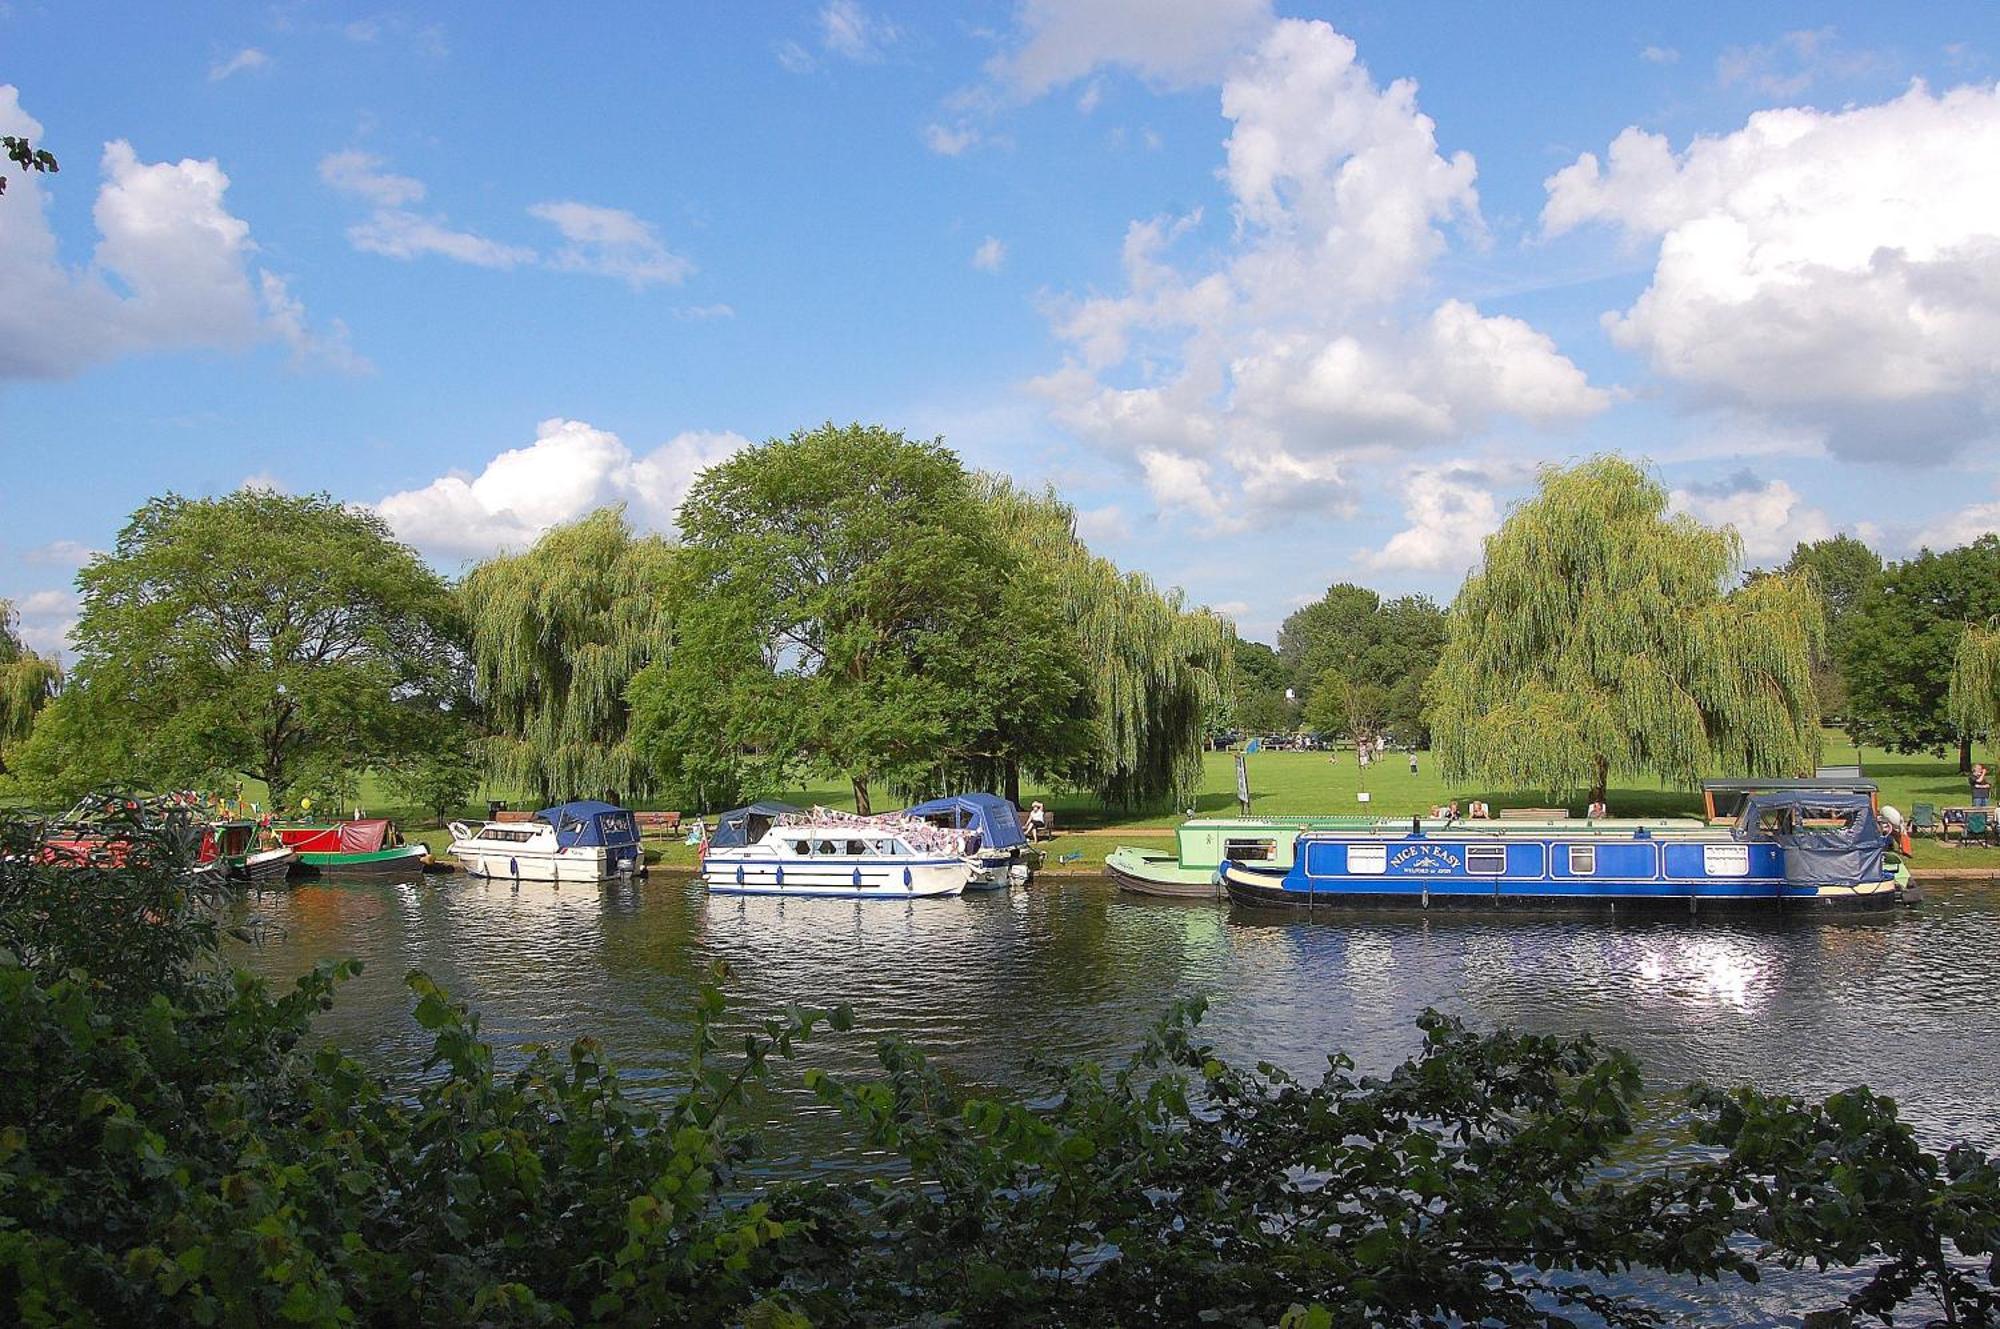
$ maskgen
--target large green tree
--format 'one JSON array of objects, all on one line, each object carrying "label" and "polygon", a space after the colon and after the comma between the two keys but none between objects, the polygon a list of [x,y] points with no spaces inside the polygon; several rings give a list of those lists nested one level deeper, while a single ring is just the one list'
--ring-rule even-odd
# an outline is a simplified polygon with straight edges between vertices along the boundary
[{"label": "large green tree", "polygon": [[1847,690],[1840,670],[1854,614],[1882,571],[1882,559],[1870,546],[1851,536],[1841,535],[1809,543],[1798,543],[1783,568],[1785,574],[1808,578],[1821,597],[1827,624],[1827,655],[1814,661],[1815,688],[1823,716],[1848,716]]},{"label": "large green tree", "polygon": [[1162,592],[1143,574],[1121,572],[1111,561],[1092,554],[1077,535],[1074,512],[1051,492],[1030,495],[1002,482],[992,482],[991,505],[1008,540],[1045,573],[1062,620],[1081,648],[1088,682],[1093,747],[1078,767],[1074,782],[1095,791],[1108,806],[1128,809],[1169,801],[1180,807],[1200,787],[1205,734],[1234,687],[1234,628],[1227,619],[1204,608],[1187,606],[1178,588]]},{"label": "large green tree", "polygon": [[4,756],[6,747],[27,737],[37,715],[54,696],[61,681],[61,670],[55,662],[28,648],[18,635],[12,604],[0,598],[0,774],[6,771]]},{"label": "large green tree", "polygon": [[1296,706],[1285,697],[1290,675],[1277,651],[1265,643],[1238,637],[1233,645],[1233,682],[1228,695],[1228,703],[1218,718],[1219,724],[1257,734],[1274,734],[1294,730],[1300,717]]},{"label": "large green tree", "polygon": [[1990,737],[2000,737],[2000,617],[1983,623],[1969,626],[1961,637],[1949,686],[1948,703],[1952,718],[1966,736],[1984,733]]},{"label": "large green tree", "polygon": [[[1430,739],[1424,716],[1424,685],[1446,640],[1445,612],[1427,596],[1411,595],[1383,601],[1373,590],[1341,582],[1329,588],[1319,600],[1300,608],[1287,618],[1280,631],[1281,657],[1291,670],[1290,684],[1308,705],[1321,680],[1332,675],[1343,681],[1343,696],[1349,679],[1371,688],[1369,712],[1382,733],[1392,734],[1398,741],[1420,746]],[[1321,715],[1346,715],[1346,703],[1343,699]]]},{"label": "large green tree", "polygon": [[[681,581],[674,642],[664,664],[632,689],[652,734],[717,745],[720,760],[794,758],[850,782],[857,809],[868,811],[879,781],[905,790],[966,779],[987,781],[1020,763],[1053,756],[1046,744],[1062,732],[1084,684],[1080,665],[1054,616],[1048,584],[1009,546],[974,480],[948,448],[876,426],[830,424],[745,451],[701,474],[680,511],[689,574]],[[684,782],[699,774],[682,764]]]},{"label": "large green tree", "polygon": [[632,678],[665,652],[671,619],[669,595],[677,554],[661,537],[636,535],[615,506],[546,532],[531,549],[482,562],[467,575],[458,593],[470,635],[473,692],[491,736],[486,741],[489,774],[499,783],[545,800],[609,794],[644,796],[653,788],[652,767],[635,756],[627,691]]},{"label": "large green tree", "polygon": [[1900,752],[1939,751],[1956,744],[1962,771],[1971,769],[1971,733],[1953,718],[1948,690],[1967,623],[1983,623],[2000,613],[2000,535],[1988,534],[1964,546],[1941,553],[1923,550],[1915,557],[1887,566],[1849,616],[1842,644],[1841,669],[1846,682],[1850,729],[1865,741]]},{"label": "large green tree", "polygon": [[1537,496],[1517,507],[1485,544],[1483,564],[1466,581],[1450,610],[1449,637],[1429,686],[1433,744],[1447,780],[1483,779],[1508,787],[1603,796],[1609,777],[1651,773],[1689,786],[1713,770],[1775,776],[1809,773],[1816,762],[1819,730],[1810,663],[1824,647],[1824,615],[1817,592],[1805,581],[1785,576],[1763,577],[1732,591],[1740,571],[1740,540],[1731,528],[1710,529],[1687,515],[1670,516],[1666,489],[1640,465],[1608,455],[1542,473]]},{"label": "large green tree", "polygon": [[1288,681],[1302,700],[1308,699],[1312,688],[1329,669],[1350,668],[1377,638],[1376,620],[1382,605],[1380,596],[1371,589],[1344,582],[1331,585],[1319,599],[1298,608],[1284,620],[1279,629],[1278,654],[1290,673]]},{"label": "large green tree", "polygon": [[1369,741],[1386,730],[1394,701],[1389,689],[1358,674],[1346,674],[1334,667],[1322,673],[1305,708],[1305,720],[1311,727],[1322,732],[1351,739],[1357,744]]},{"label": "large green tree", "polygon": [[21,766],[45,792],[66,794],[107,779],[158,787],[250,776],[267,782],[274,804],[285,805],[294,786],[386,762],[434,740],[442,705],[452,700],[458,652],[451,600],[445,584],[409,549],[395,542],[376,515],[321,496],[293,496],[247,488],[225,497],[196,500],[173,495],[151,500],[132,515],[112,552],[94,559],[77,577],[83,605],[73,636],[78,656],[71,678],[22,752]]}]

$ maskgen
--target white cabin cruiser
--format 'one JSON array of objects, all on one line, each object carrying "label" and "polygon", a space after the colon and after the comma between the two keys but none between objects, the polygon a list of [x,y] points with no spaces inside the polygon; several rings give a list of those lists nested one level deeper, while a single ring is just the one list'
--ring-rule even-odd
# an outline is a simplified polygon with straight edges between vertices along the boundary
[{"label": "white cabin cruiser", "polygon": [[539,811],[533,820],[513,822],[488,821],[476,830],[454,821],[450,852],[467,874],[489,878],[540,881],[593,881],[645,871],[637,820],[630,811],[601,802],[579,800]]},{"label": "white cabin cruiser", "polygon": [[930,800],[904,810],[900,816],[926,822],[944,831],[959,833],[961,851],[974,868],[968,891],[992,890],[1028,884],[1040,855],[1023,833],[1013,804],[1002,798],[987,793],[969,793]]},{"label": "white cabin cruiser", "polygon": [[904,899],[959,895],[974,873],[955,834],[902,817],[866,817],[819,808],[804,812],[778,804],[760,804],[722,814],[717,830],[702,848],[701,879],[712,894]]}]

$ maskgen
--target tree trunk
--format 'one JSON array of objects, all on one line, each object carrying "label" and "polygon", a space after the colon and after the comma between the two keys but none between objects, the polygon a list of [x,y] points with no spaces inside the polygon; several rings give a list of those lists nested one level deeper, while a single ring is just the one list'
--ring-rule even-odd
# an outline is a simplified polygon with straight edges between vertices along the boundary
[{"label": "tree trunk", "polygon": [[1008,802],[1017,807],[1021,806],[1020,797],[1020,770],[1018,762],[1009,760],[1005,766],[1004,795]]},{"label": "tree trunk", "polygon": [[870,815],[872,811],[869,796],[869,780],[865,775],[852,777],[852,785],[856,812],[861,815]]},{"label": "tree trunk", "polygon": [[1972,754],[1973,742],[1970,732],[1961,735],[1959,743],[1959,773],[1963,775],[1970,775],[1972,767]]},{"label": "tree trunk", "polygon": [[1607,803],[1608,761],[1602,754],[1594,758],[1595,768],[1595,777],[1591,799],[1593,803]]}]

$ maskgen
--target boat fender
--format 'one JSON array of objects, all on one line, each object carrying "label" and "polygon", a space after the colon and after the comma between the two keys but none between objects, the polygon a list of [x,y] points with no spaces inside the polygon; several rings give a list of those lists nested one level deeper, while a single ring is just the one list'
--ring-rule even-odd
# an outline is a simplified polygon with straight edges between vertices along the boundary
[{"label": "boat fender", "polygon": [[861,888],[863,884],[861,871],[858,866],[854,868],[852,876],[852,884],[857,890]]},{"label": "boat fender", "polygon": [[903,870],[903,880],[906,890],[913,890],[913,873],[907,865]]},{"label": "boat fender", "polygon": [[516,878],[520,875],[517,859],[510,857],[509,863],[510,875]]},{"label": "boat fender", "polygon": [[744,867],[740,862],[736,867],[735,874],[735,882],[739,886],[743,885],[745,880]]}]

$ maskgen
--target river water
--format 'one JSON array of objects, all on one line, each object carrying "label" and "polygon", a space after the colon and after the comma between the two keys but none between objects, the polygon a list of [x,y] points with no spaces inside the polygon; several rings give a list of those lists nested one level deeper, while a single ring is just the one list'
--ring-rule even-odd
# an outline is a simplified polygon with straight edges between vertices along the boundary
[{"label": "river water", "polygon": [[[1894,1096],[1927,1143],[2000,1144],[2000,890],[1965,887],[1893,916],[1863,920],[1641,921],[1467,917],[1462,914],[1276,917],[1205,902],[1137,900],[1097,880],[1042,881],[1027,890],[908,903],[708,897],[686,877],[597,885],[489,884],[452,876],[401,883],[325,880],[247,897],[239,909],[256,940],[240,953],[249,966],[282,982],[329,958],[359,957],[366,967],[324,1019],[326,1032],[367,1059],[413,1065],[428,1046],[401,979],[420,968],[481,1011],[483,1033],[507,1052],[593,1033],[604,1041],[638,1094],[668,1094],[687,1041],[687,1009],[712,961],[729,961],[732,1019],[764,1015],[789,1004],[854,1006],[857,1031],[807,1044],[801,1060],[836,1074],[868,1075],[877,1035],[901,1034],[975,1086],[1032,1090],[1036,1058],[1120,1060],[1175,997],[1203,992],[1211,999],[1202,1034],[1229,1061],[1267,1060],[1312,1076],[1343,1049],[1363,1071],[1385,1070],[1418,1050],[1417,1014],[1431,1005],[1481,1027],[1508,1025],[1543,1033],[1591,1032],[1639,1057],[1650,1092],[1664,1097],[1696,1078],[1820,1096],[1861,1082]],[[839,1167],[831,1124],[789,1076],[768,1105],[778,1167]],[[1784,1281],[1757,1289],[1706,1290],[1698,1300],[1703,1322],[1782,1321]]]}]

